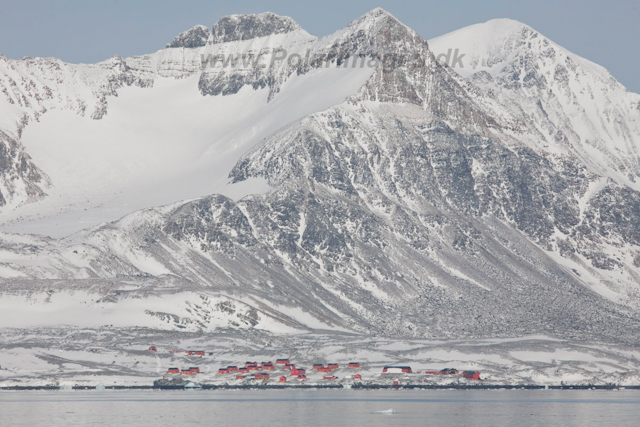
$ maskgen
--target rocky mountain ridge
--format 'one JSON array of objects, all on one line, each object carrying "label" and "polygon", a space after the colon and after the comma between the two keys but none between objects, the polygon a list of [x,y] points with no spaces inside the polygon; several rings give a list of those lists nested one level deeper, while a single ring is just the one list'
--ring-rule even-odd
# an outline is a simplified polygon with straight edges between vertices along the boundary
[{"label": "rocky mountain ridge", "polygon": [[[250,91],[268,91],[267,102],[277,102],[293,77],[326,73],[324,63],[349,68],[375,64],[364,83],[341,103],[287,123],[250,148],[231,169],[229,179],[238,185],[251,179],[265,179],[273,190],[235,200],[221,195],[211,195],[132,213],[123,218],[59,240],[3,234],[0,243],[9,255],[0,260],[7,288],[27,290],[31,281],[41,284],[73,280],[75,292],[96,281],[116,281],[113,300],[116,305],[140,298],[139,310],[162,314],[170,327],[207,328],[207,311],[176,300],[180,315],[151,307],[159,301],[118,291],[127,287],[144,288],[149,281],[157,283],[156,295],[173,295],[178,288],[216,301],[215,312],[240,303],[251,327],[323,328],[379,335],[456,339],[524,336],[533,334],[582,339],[593,337],[637,345],[640,298],[640,194],[633,184],[639,135],[635,131],[635,112],[626,100],[600,104],[595,92],[619,93],[621,87],[542,40],[542,51],[527,47],[541,37],[526,30],[509,33],[524,36],[495,58],[471,57],[476,72],[466,76],[437,61],[428,43],[385,11],[378,8],[331,35],[317,40],[289,19],[270,14],[223,18],[209,35],[203,26],[182,34],[165,49],[153,55],[117,60],[96,67],[111,83],[99,86],[105,91],[134,86],[151,89],[160,76],[179,79],[195,78],[201,97],[234,97]],[[285,60],[267,68],[209,66],[200,55],[248,55],[285,46],[291,54],[311,51],[311,60],[292,64]],[[605,136],[628,147],[598,163],[586,146],[609,150]],[[607,119],[596,123],[590,114],[603,106]],[[566,106],[572,104],[580,111],[581,127]],[[228,318],[214,327],[238,327]],[[105,95],[104,114],[109,114],[107,91]],[[594,142],[584,140],[589,128]],[[466,32],[454,40],[467,40]]]}]

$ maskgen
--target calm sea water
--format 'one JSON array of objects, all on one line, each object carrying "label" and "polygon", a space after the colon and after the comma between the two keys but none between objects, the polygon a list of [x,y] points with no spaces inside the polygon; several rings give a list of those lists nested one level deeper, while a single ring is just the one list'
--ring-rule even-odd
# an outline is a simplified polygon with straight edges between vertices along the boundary
[{"label": "calm sea water", "polygon": [[[640,391],[627,390],[615,391],[498,390],[494,391],[431,390],[427,391],[335,390],[258,390],[212,391],[194,390],[189,391],[56,391],[0,392],[0,426],[165,426],[169,425],[246,426],[377,426],[396,425],[405,426],[640,426]],[[375,413],[393,409],[393,414]]]}]

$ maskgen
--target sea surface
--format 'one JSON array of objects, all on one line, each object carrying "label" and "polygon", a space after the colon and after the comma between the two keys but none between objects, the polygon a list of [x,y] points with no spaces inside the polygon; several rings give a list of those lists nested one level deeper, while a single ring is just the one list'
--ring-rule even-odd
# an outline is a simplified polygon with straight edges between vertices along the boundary
[{"label": "sea surface", "polygon": [[640,426],[640,390],[601,391],[591,390],[425,390],[226,390],[135,391],[131,390],[81,391],[62,391],[0,391],[0,426],[186,426],[195,425],[218,426],[388,426]]}]

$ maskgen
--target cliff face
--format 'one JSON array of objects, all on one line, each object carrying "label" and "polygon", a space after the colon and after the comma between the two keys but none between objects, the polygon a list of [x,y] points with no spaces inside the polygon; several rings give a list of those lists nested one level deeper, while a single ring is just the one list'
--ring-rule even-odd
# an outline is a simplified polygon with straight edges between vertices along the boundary
[{"label": "cliff face", "polygon": [[27,203],[40,200],[46,196],[46,190],[50,183],[46,175],[34,165],[30,157],[25,151],[23,146],[8,134],[0,131],[0,207],[18,203]]},{"label": "cliff face", "polygon": [[167,44],[166,48],[196,48],[205,46],[211,35],[211,30],[207,27],[202,25],[198,25],[180,34],[173,39],[171,43]]},{"label": "cliff face", "polygon": [[248,15],[232,15],[221,18],[213,27],[213,43],[225,43],[233,41],[237,41],[248,40],[293,32],[302,29],[299,24],[289,17],[280,16],[270,12],[260,13],[262,14]]}]

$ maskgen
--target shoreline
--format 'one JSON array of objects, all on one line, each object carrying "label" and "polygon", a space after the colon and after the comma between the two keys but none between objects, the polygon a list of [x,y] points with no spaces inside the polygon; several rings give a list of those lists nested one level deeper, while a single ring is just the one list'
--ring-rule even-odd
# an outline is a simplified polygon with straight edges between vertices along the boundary
[{"label": "shoreline", "polygon": [[[623,386],[613,385],[504,385],[497,384],[485,385],[442,385],[410,384],[397,386],[382,384],[354,384],[345,386],[341,384],[311,385],[281,385],[277,384],[265,385],[224,385],[202,384],[195,387],[188,387],[184,385],[162,386],[121,386],[123,385],[105,386],[103,390],[256,390],[327,389],[375,390],[384,389],[412,390],[416,389],[425,390],[499,390],[503,389],[510,390],[640,390],[640,385]],[[61,391],[84,390],[96,390],[97,386],[74,386],[70,388],[64,388],[52,386],[9,386],[0,387],[0,391]]]}]

